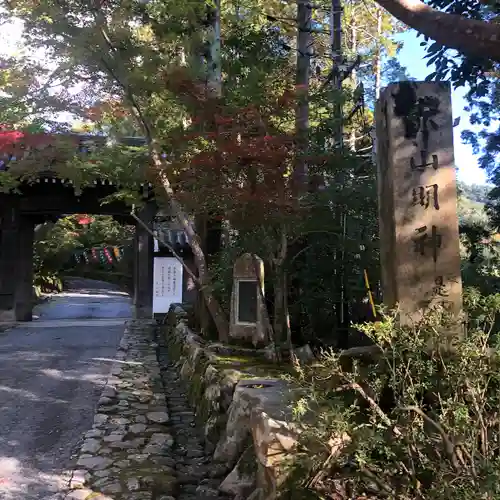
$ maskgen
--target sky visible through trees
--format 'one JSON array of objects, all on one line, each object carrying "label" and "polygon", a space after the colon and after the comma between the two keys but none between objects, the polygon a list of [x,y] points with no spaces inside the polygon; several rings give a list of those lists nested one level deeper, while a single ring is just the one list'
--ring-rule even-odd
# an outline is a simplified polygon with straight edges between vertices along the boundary
[{"label": "sky visible through trees", "polygon": [[[454,130],[455,161],[458,168],[458,178],[462,181],[468,184],[482,184],[486,183],[486,175],[484,171],[478,167],[477,161],[477,157],[472,153],[472,149],[469,145],[463,144],[460,135],[461,131],[465,129],[472,129],[469,123],[468,113],[464,111],[464,107],[468,105],[463,96],[467,90],[463,87],[453,91],[452,96],[454,117],[461,117],[460,123]],[[399,59],[402,65],[407,66],[410,75],[420,80],[425,78],[433,70],[426,65],[424,48],[419,45],[422,40],[414,30],[410,30],[405,33],[395,38],[404,42],[403,48],[399,54]]]}]

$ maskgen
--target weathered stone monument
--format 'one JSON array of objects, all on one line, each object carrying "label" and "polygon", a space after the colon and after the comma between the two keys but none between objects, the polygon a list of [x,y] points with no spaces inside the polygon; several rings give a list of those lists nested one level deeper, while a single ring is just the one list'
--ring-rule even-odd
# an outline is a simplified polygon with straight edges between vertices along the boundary
[{"label": "weathered stone monument", "polygon": [[453,146],[453,132],[450,84],[439,82],[402,82],[386,87],[377,103],[376,121],[379,215],[383,297],[385,305],[392,307],[399,303],[402,324],[412,323],[420,318],[423,311],[437,304],[441,304],[457,315],[462,310],[462,285],[461,281],[457,208],[456,177]]},{"label": "weathered stone monument", "polygon": [[265,330],[263,320],[263,305],[262,300],[264,288],[264,268],[262,260],[258,257],[248,253],[239,257],[236,261],[233,268],[233,284],[231,302],[230,327],[230,338],[235,339],[239,339],[256,345],[265,341]]}]

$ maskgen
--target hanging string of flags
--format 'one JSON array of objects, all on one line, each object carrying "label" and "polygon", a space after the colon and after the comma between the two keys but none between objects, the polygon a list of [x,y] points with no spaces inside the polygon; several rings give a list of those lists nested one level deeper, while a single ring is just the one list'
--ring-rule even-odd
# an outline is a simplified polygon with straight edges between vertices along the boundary
[{"label": "hanging string of flags", "polygon": [[105,246],[103,247],[94,247],[90,249],[80,249],[73,252],[73,257],[77,264],[99,263],[105,265],[111,265],[122,260],[124,251],[123,246]]}]

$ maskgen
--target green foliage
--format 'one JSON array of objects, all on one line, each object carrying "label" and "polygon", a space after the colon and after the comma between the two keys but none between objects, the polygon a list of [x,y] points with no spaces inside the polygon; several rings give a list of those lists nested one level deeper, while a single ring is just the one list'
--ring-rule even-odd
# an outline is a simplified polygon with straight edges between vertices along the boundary
[{"label": "green foliage", "polygon": [[58,273],[45,270],[38,268],[34,274],[34,279],[33,283],[35,294],[38,298],[43,293],[53,293],[62,292],[63,288],[63,283],[61,278]]},{"label": "green foliage", "polygon": [[[450,80],[455,88],[466,86],[469,88],[466,97],[470,105],[465,109],[469,114],[469,120],[474,129],[462,131],[462,139],[473,147],[473,152],[479,156],[478,161],[481,168],[485,169],[493,186],[489,201],[489,211],[495,226],[500,226],[500,173],[498,161],[500,150],[500,129],[497,124],[499,116],[500,91],[499,66],[497,62],[485,58],[474,59],[458,55],[445,47],[426,39],[420,44],[426,47],[428,66],[434,65],[435,69],[428,77],[429,80]],[[494,2],[454,0],[431,0],[429,5],[471,19],[481,20],[491,23],[497,23],[500,9],[498,4]]]},{"label": "green foliage", "polygon": [[489,198],[489,194],[491,190],[491,185],[482,185],[474,184],[470,185],[462,182],[457,182],[457,188],[460,196],[469,200],[475,203],[486,204]]},{"label": "green foliage", "polygon": [[[307,319],[307,323],[304,327],[306,338],[319,337],[328,342],[338,342],[340,334],[339,326],[345,328],[345,323],[361,320],[359,306],[367,294],[362,271],[367,270],[372,286],[379,281],[378,225],[377,217],[375,180],[373,175],[357,175],[353,172],[359,171],[359,162],[350,162],[340,163],[340,168],[331,179],[336,179],[316,199],[315,217],[304,220],[300,226],[302,241],[306,236],[307,242],[295,255],[291,254],[287,267],[290,272],[290,279],[296,279],[303,287],[298,299],[291,307],[291,311],[296,318],[302,313]],[[344,208],[333,212],[329,208],[333,202]],[[344,316],[344,326],[340,320]]]},{"label": "green foliage", "polygon": [[[62,291],[64,276],[75,275],[115,283],[125,290],[130,292],[132,288],[132,278],[130,270],[130,241],[133,234],[133,228],[126,226],[122,226],[108,216],[94,216],[91,225],[83,226],[78,223],[79,215],[74,215],[59,219],[55,224],[47,223],[38,227],[35,233],[34,252],[34,289],[37,296],[43,293],[56,293]],[[108,245],[113,246],[125,246],[124,258],[119,262],[115,262],[112,267],[94,262],[76,264],[74,257],[75,252]]]},{"label": "green foliage", "polygon": [[104,147],[89,155],[75,156],[69,161],[60,165],[55,171],[60,178],[70,178],[76,190],[92,186],[96,179],[109,182],[118,187],[116,193],[100,201],[104,204],[119,200],[124,202],[131,206],[133,204],[140,204],[141,200],[140,185],[146,181],[147,161],[144,147],[129,146],[122,144],[117,144]]},{"label": "green foliage", "polygon": [[477,287],[484,294],[498,293],[500,289],[500,251],[498,235],[486,209],[485,203],[488,199],[489,186],[469,186],[459,182],[458,189],[459,193],[458,204],[458,209],[462,263],[462,278],[465,285]]},{"label": "green foliage", "polygon": [[31,58],[28,50],[21,48],[16,56],[0,57],[0,125],[5,129],[10,130],[14,129],[29,131],[34,134],[53,124],[53,114],[68,110],[71,106],[71,101],[65,93],[55,94],[51,89],[52,84],[62,83],[50,70]]},{"label": "green foliage", "polygon": [[[265,224],[241,227],[236,226],[228,235],[224,246],[210,267],[214,291],[224,308],[229,312],[231,289],[233,281],[232,270],[236,258],[245,252],[256,253],[267,263],[265,292],[269,302],[273,303],[274,284],[277,272],[276,263],[279,257],[281,220],[285,220],[287,240],[287,253],[283,263],[290,287],[289,299],[289,311],[294,339],[301,343],[317,336],[329,343],[337,343],[339,335],[339,319],[341,315],[342,303],[346,304],[352,319],[360,320],[359,304],[367,296],[362,271],[367,268],[372,285],[378,282],[378,237],[375,180],[373,170],[363,173],[363,162],[349,154],[344,157],[329,157],[323,168],[331,182],[328,187],[304,198],[301,207],[281,219],[265,219]],[[333,202],[345,208],[341,218],[332,209]],[[328,134],[328,128],[324,127],[317,139],[320,143],[323,131]],[[300,292],[294,289],[296,281],[301,284]],[[294,338],[300,332],[300,337]]]},{"label": "green foliage", "polygon": [[35,259],[35,269],[41,273],[56,273],[73,268],[75,264],[73,257],[75,251],[108,245],[122,245],[127,243],[132,235],[132,229],[119,225],[111,216],[95,216],[93,222],[87,226],[80,225],[78,221],[79,216],[75,215],[59,219],[54,225],[47,224],[45,228],[40,229],[34,243]]},{"label": "green foliage", "polygon": [[443,310],[435,310],[413,327],[398,327],[394,314],[384,314],[381,322],[364,325],[357,327],[372,340],[378,351],[371,360],[354,359],[349,362],[333,352],[327,352],[317,361],[307,366],[297,365],[293,381],[306,390],[296,406],[296,417],[306,428],[301,438],[295,468],[291,472],[292,488],[286,488],[281,498],[325,498],[337,494],[344,497],[448,499],[498,498],[500,491],[498,460],[500,436],[498,415],[500,378],[498,368],[500,352],[497,336],[496,319],[500,310],[500,295],[482,296],[473,289],[464,294],[468,318],[464,334],[463,325],[452,321]]},{"label": "green foliage", "polygon": [[[91,129],[119,137],[125,135],[152,134],[169,153],[182,149],[177,132],[184,127],[186,120],[198,114],[200,109],[192,109],[186,97],[185,89],[171,86],[172,80],[178,80],[180,68],[188,79],[197,83],[205,79],[205,67],[200,63],[206,28],[204,2],[183,4],[155,0],[145,3],[136,2],[104,3],[89,10],[88,3],[80,0],[71,0],[62,8],[59,2],[52,0],[38,2],[19,0],[10,4],[6,16],[11,19],[17,16],[26,23],[26,46],[43,50],[57,68],[57,78],[65,82],[65,89],[77,83],[81,90],[68,106],[68,111],[89,118]],[[287,20],[293,18],[295,6],[273,1],[246,0],[224,4],[221,10],[221,20],[224,42],[221,53],[225,104],[233,106],[268,104],[270,94],[293,82],[295,53],[292,48],[296,27]],[[400,28],[389,15],[382,13],[382,31],[378,32],[375,4],[355,0],[348,3],[345,19],[347,32],[353,25],[370,36],[358,36],[357,47],[367,61],[380,46],[389,54],[395,47],[389,36]],[[329,46],[327,4],[316,10],[314,40],[319,49],[312,62],[320,72],[312,76],[312,88],[321,83],[331,66],[325,52]]]}]

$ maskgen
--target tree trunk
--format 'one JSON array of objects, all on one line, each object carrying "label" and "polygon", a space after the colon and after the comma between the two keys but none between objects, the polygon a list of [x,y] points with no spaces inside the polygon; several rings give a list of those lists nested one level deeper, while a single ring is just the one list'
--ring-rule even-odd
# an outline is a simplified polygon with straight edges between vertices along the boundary
[{"label": "tree trunk", "polygon": [[200,290],[208,310],[215,324],[218,334],[219,340],[223,342],[227,342],[229,338],[229,325],[226,317],[218,301],[214,296],[208,274],[206,258],[200,243],[200,240],[190,222],[189,219],[180,206],[176,201],[171,199],[172,210],[185,233],[192,250],[198,272],[198,277],[200,284]]},{"label": "tree trunk", "polygon": [[297,53],[296,82],[297,92],[299,97],[296,112],[295,121],[296,141],[297,145],[296,160],[293,176],[294,187],[296,193],[302,192],[303,188],[307,185],[307,165],[304,157],[307,150],[308,142],[309,116],[309,106],[308,97],[310,73],[311,17],[312,10],[307,0],[297,0]]},{"label": "tree trunk", "polygon": [[[356,57],[357,53],[357,27],[354,19],[351,28],[351,52],[353,57]],[[356,133],[357,127],[353,126],[352,125],[349,140],[349,147],[352,152],[356,152]],[[353,89],[356,89],[358,83],[356,67],[352,71],[350,76],[352,81]]]},{"label": "tree trunk", "polygon": [[[213,221],[209,214],[200,214],[199,219],[204,227],[202,238],[196,238],[197,251],[191,246],[197,264],[200,281],[205,282],[200,289],[206,307],[215,324],[220,341],[228,341],[229,335],[229,327],[226,320],[226,325],[222,325],[220,318],[222,310],[211,292],[207,296],[208,278],[208,266],[211,253],[208,248],[208,229]],[[209,12],[210,25],[207,31],[207,39],[210,44],[210,50],[206,61],[207,79],[206,89],[208,98],[215,99],[220,98],[222,91],[220,50],[221,42],[220,7],[220,0],[215,0],[214,4],[208,8]],[[199,318],[202,330],[209,330],[210,323],[203,306],[199,308]],[[198,263],[202,265],[205,277],[201,279],[201,271]],[[215,131],[217,131],[217,127],[214,116],[213,126]],[[220,331],[223,326],[224,331]]]},{"label": "tree trunk", "polygon": [[[340,67],[344,61],[342,41],[343,43],[343,34],[342,30],[343,23],[342,19],[343,11],[341,0],[331,0],[330,21],[330,37],[332,53],[332,59],[334,71],[332,82],[333,88],[340,91],[342,88],[342,81]],[[340,96],[339,96],[334,106],[335,128],[333,133],[334,137],[335,149],[343,149],[343,111]]]},{"label": "tree trunk", "polygon": [[273,329],[275,336],[275,342],[277,346],[282,346],[286,340],[286,320],[285,297],[286,291],[285,278],[282,266],[278,266],[275,268],[274,291],[274,306]]},{"label": "tree trunk", "polygon": [[457,50],[465,55],[482,59],[490,59],[500,62],[500,25],[482,21],[472,20],[456,14],[451,14],[438,11],[428,6],[419,0],[376,0],[378,4],[384,8],[400,21],[446,47]]},{"label": "tree trunk", "polygon": [[[197,326],[199,333],[203,336],[207,335],[210,330],[211,324],[211,315],[208,309],[206,301],[204,300],[203,293],[200,286],[198,290],[198,296],[196,312]],[[207,251],[206,239],[207,237],[207,226],[208,222],[206,213],[196,215],[194,224],[199,240],[201,248],[206,258],[206,265],[209,266],[209,257]]]},{"label": "tree trunk", "polygon": [[[268,343],[274,346],[276,358],[277,363],[281,361],[281,354],[276,342],[276,337],[271,322],[269,313],[263,288],[264,283],[259,283],[258,290],[259,297],[261,302],[261,309],[262,319],[266,333]],[[253,267],[255,276],[260,276],[260,265],[255,254],[252,254]]]},{"label": "tree trunk", "polygon": [[214,295],[208,275],[206,257],[203,251],[200,240],[187,214],[176,199],[172,188],[168,179],[164,173],[164,167],[160,154],[156,149],[155,143],[150,143],[150,150],[157,172],[165,191],[173,213],[184,232],[191,247],[198,272],[198,276],[200,291],[216,327],[220,341],[227,342],[229,338],[229,325],[226,316]]},{"label": "tree trunk", "polygon": [[381,86],[381,76],[382,54],[382,46],[381,42],[382,32],[382,11],[379,7],[377,10],[377,47],[375,55],[374,65],[375,81],[374,88],[375,86],[375,101],[377,101],[380,96]]},{"label": "tree trunk", "polygon": [[293,348],[292,335],[290,320],[290,316],[288,300],[288,294],[289,290],[288,287],[288,277],[285,271],[283,273],[283,281],[284,295],[283,299],[284,303],[285,325],[286,337],[286,344],[289,350],[290,361],[293,361],[294,352]]},{"label": "tree trunk", "polygon": [[282,228],[277,258],[274,261],[275,278],[274,283],[274,308],[273,327],[276,345],[280,346],[286,343],[288,335],[287,330],[287,301],[286,299],[288,291],[287,289],[285,263],[287,255],[288,238],[286,228]]},{"label": "tree trunk", "polygon": [[[173,248],[169,248],[173,254],[181,263],[186,271],[190,274],[200,293],[213,320],[217,330],[220,341],[227,342],[229,338],[229,325],[225,314],[214,295],[208,274],[206,257],[201,244],[200,238],[196,232],[187,214],[176,199],[168,178],[164,172],[165,166],[153,140],[148,135],[148,139],[151,158],[154,163],[156,172],[160,182],[164,186],[165,193],[173,214],[186,235],[189,244],[192,250],[198,273],[196,277],[186,265],[182,258],[177,254]],[[142,222],[143,227],[148,231],[152,231]],[[141,221],[137,217],[136,220]]]},{"label": "tree trunk", "polygon": [[[297,0],[297,50],[296,73],[296,85],[298,100],[295,112],[295,160],[291,186],[294,198],[298,203],[301,197],[308,189],[314,189],[324,182],[318,174],[313,178],[309,177],[308,166],[305,158],[308,150],[309,114],[309,93],[311,56],[312,6],[308,0]],[[275,272],[274,301],[274,329],[277,348],[285,341],[286,333],[285,328],[288,310],[286,297],[288,293],[284,265],[288,248],[287,229],[282,225],[278,254],[274,268]]]},{"label": "tree trunk", "polygon": [[221,0],[215,0],[212,8],[212,24],[209,30],[208,37],[210,44],[210,55],[207,61],[207,85],[209,93],[214,97],[220,97],[222,89],[221,47],[221,25],[220,16]]},{"label": "tree trunk", "polygon": [[[173,214],[183,230],[191,247],[198,272],[197,284],[216,327],[220,341],[227,342],[229,338],[229,324],[223,310],[214,295],[208,274],[206,258],[200,240],[188,215],[177,200],[169,179],[166,173],[168,165],[162,157],[155,132],[148,118],[143,112],[140,105],[128,83],[120,78],[118,74],[105,63],[104,69],[109,75],[123,89],[125,98],[129,103],[132,113],[138,124],[143,130],[145,135],[151,160],[153,164],[153,173],[163,187],[165,195]],[[220,92],[220,0],[216,0],[214,13],[211,17],[212,44],[208,63],[207,88],[209,94],[215,93],[217,98]],[[106,18],[99,11],[97,23],[104,40],[114,53],[115,49],[106,32]],[[180,52],[181,64],[185,58],[184,50]]]}]

